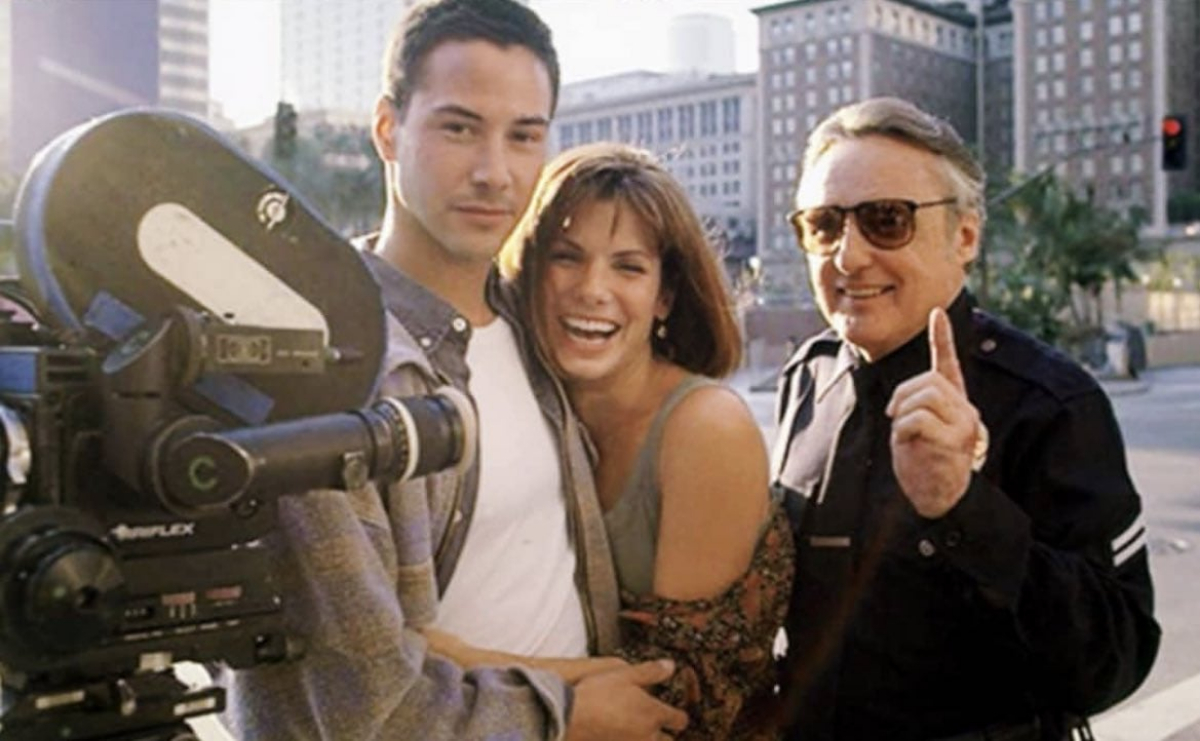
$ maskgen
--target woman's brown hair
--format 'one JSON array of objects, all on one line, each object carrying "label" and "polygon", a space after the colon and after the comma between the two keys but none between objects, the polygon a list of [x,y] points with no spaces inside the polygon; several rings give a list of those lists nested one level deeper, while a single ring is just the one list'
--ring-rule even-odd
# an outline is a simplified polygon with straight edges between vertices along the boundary
[{"label": "woman's brown hair", "polygon": [[651,153],[633,147],[604,143],[577,147],[561,153],[545,167],[529,207],[500,253],[501,275],[518,283],[524,317],[533,330],[540,352],[549,360],[544,344],[545,328],[535,309],[549,251],[580,208],[590,203],[614,201],[636,216],[655,241],[662,264],[662,291],[673,298],[666,324],[666,338],[650,337],[654,353],[692,372],[712,377],[723,377],[735,371],[741,361],[741,338],[722,266],[681,186]]}]

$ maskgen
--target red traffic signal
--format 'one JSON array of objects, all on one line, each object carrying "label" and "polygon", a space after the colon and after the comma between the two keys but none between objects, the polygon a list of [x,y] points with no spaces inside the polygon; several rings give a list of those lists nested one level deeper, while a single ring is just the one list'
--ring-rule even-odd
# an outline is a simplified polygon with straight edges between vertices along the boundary
[{"label": "red traffic signal", "polygon": [[1162,170],[1173,171],[1185,170],[1187,166],[1186,127],[1185,117],[1178,115],[1163,116],[1161,128],[1162,132]]}]

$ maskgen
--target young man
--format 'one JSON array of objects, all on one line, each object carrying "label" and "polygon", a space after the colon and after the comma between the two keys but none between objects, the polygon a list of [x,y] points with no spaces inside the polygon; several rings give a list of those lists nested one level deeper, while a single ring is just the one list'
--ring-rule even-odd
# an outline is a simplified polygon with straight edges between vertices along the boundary
[{"label": "young man", "polygon": [[479,417],[479,457],[463,475],[453,470],[386,487],[387,491],[315,492],[283,501],[279,542],[289,617],[308,645],[302,661],[235,673],[228,721],[239,738],[540,739],[647,738],[686,725],[684,714],[651,698],[643,688],[668,677],[672,667],[651,662],[588,676],[572,687],[548,673],[514,667],[464,671],[428,651],[419,629],[434,626],[482,646],[524,655],[579,656],[610,650],[617,641],[615,581],[584,445],[563,393],[531,354],[493,277],[493,258],[526,205],[546,155],[547,133],[558,90],[558,66],[549,31],[532,11],[511,0],[438,0],[415,7],[398,30],[385,60],[385,89],[374,111],[373,136],[387,175],[388,201],[380,233],[367,240],[367,259],[383,290],[389,314],[389,343],[381,394],[402,396],[429,392],[449,382],[472,396]]},{"label": "young man", "polygon": [[903,101],[882,97],[838,110],[811,133],[791,221],[807,260],[815,298],[831,329],[802,345],[784,368],[780,431],[773,462],[777,484],[784,488],[797,542],[796,582],[788,624],[790,647],[785,676],[795,722],[787,738],[820,741],[824,739],[1063,739],[1080,718],[1104,709],[1131,693],[1147,675],[1159,645],[1140,502],[1127,473],[1123,444],[1107,398],[1093,379],[1065,356],[974,308],[964,287],[967,267],[976,256],[984,217],[982,170],[951,126]]}]

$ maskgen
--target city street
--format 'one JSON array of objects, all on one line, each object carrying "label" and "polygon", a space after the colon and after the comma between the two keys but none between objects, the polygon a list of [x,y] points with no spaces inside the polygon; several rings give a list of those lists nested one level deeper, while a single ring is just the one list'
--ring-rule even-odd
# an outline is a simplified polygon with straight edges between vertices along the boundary
[{"label": "city street", "polygon": [[[1200,619],[1200,589],[1196,589],[1200,572],[1200,367],[1182,367],[1147,370],[1141,380],[1106,383],[1127,442],[1130,470],[1144,500],[1155,583],[1157,615],[1165,633],[1157,662],[1145,685],[1127,701],[1093,721],[1095,737],[1101,741],[1200,741]],[[774,435],[774,393],[749,391],[750,386],[770,378],[770,371],[740,373],[732,383],[747,400],[769,441]]]}]

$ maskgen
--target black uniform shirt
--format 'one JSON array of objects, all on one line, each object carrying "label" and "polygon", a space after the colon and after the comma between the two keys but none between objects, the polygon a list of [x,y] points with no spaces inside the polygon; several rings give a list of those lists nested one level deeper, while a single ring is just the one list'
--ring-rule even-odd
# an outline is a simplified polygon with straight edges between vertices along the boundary
[{"label": "black uniform shirt", "polygon": [[1126,470],[1123,444],[1107,398],[1092,378],[1058,352],[974,309],[964,292],[949,310],[970,399],[991,432],[987,461],[958,505],[939,521],[921,518],[903,496],[892,470],[886,406],[897,385],[930,367],[925,333],[875,363],[862,363],[850,347],[828,332],[803,345],[786,368],[781,393],[781,432],[773,458],[777,486],[784,487],[797,541],[798,567],[789,624],[788,690],[799,718],[791,736],[809,741],[825,738],[929,739],[1040,717],[1050,738],[1067,715],[1095,713],[1131,693],[1147,674],[1159,644],[1139,501]]}]

